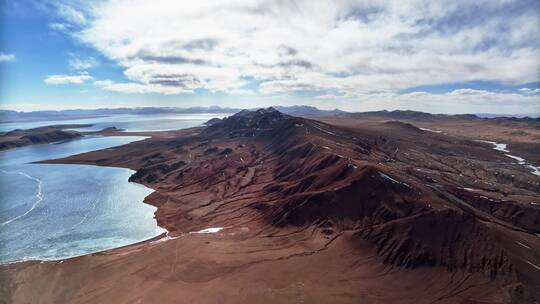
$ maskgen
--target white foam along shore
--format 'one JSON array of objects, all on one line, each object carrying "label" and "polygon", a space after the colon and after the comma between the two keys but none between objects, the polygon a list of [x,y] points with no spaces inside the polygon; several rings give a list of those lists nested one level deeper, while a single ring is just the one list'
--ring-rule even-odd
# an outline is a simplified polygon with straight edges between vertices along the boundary
[{"label": "white foam along shore", "polygon": [[[506,154],[504,155],[515,160],[519,163],[518,164],[522,165],[532,170],[531,173],[537,176],[540,176],[540,167],[537,167],[529,163],[524,159],[518,156],[513,155],[504,153]],[[493,149],[498,151],[505,152],[509,153],[510,152],[507,148],[507,144],[494,142],[493,141],[479,140],[475,140],[478,142],[488,143],[493,145],[494,147]]]}]

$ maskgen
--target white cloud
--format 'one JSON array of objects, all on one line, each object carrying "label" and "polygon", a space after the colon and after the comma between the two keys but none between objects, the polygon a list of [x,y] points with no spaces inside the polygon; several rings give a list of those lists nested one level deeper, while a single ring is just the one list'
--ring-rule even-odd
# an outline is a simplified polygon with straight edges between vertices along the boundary
[{"label": "white cloud", "polygon": [[540,93],[540,88],[534,89],[528,88],[524,87],[526,88],[520,88],[519,91],[525,94],[536,94]]},{"label": "white cloud", "polygon": [[97,80],[93,82],[94,86],[101,87],[109,86],[113,84],[114,83],[110,80]]},{"label": "white cloud", "polygon": [[315,98],[323,100],[328,100],[345,99],[352,99],[350,98],[354,96],[352,96],[347,94],[343,95],[327,94],[322,94],[324,95],[319,95],[315,97]]},{"label": "white cloud", "polygon": [[0,52],[0,62],[6,62],[15,60],[15,55],[13,54],[6,53]]},{"label": "white cloud", "polygon": [[99,66],[99,62],[94,58],[92,57],[82,58],[77,55],[73,54],[70,54],[70,59],[68,60],[68,64],[71,69],[78,70],[86,70],[94,68],[98,66]]},{"label": "white cloud", "polygon": [[68,22],[69,22],[76,25],[82,25],[86,24],[86,18],[83,13],[72,7],[66,4],[60,3],[58,4],[57,5],[57,11],[58,15]]},{"label": "white cloud", "polygon": [[250,96],[255,96],[256,94],[256,92],[252,90],[248,89],[234,89],[228,92],[228,93],[232,95]]},{"label": "white cloud", "polygon": [[82,74],[76,75],[50,75],[45,78],[44,81],[47,84],[57,85],[62,84],[81,84],[85,83],[85,82],[93,79],[93,77],[89,75],[85,72],[80,73]]},{"label": "white cloud", "polygon": [[[260,96],[278,96],[306,90],[320,93],[316,100],[324,105],[335,102],[343,104],[345,108],[366,104],[387,102],[389,106],[410,102],[413,106],[420,104],[450,103],[455,102],[464,110],[469,105],[503,104],[506,99],[511,107],[531,107],[531,100],[538,99],[529,91],[514,95],[464,89],[442,94],[414,93],[399,95],[399,91],[411,87],[470,81],[483,81],[515,85],[540,81],[540,42],[529,37],[540,37],[540,14],[529,8],[535,0],[482,0],[475,2],[460,0],[445,2],[421,0],[359,1],[304,0],[294,1],[237,0],[229,1],[210,0],[193,3],[164,0],[145,1],[105,0],[99,2],[71,1],[57,6],[62,22],[76,39],[94,48],[121,67],[127,80],[122,82],[95,82],[96,86],[109,91],[136,93],[182,94],[201,89],[233,95]],[[90,69],[83,64],[73,64],[73,68]]]},{"label": "white cloud", "polygon": [[99,80],[94,82],[95,86],[103,89],[109,91],[134,94],[135,93],[158,93],[166,95],[185,93],[193,93],[193,91],[171,86],[166,86],[155,84],[128,83],[116,83],[112,81],[108,80]]},{"label": "white cloud", "polygon": [[63,32],[67,31],[70,27],[68,24],[64,23],[55,22],[53,23],[49,23],[48,25],[50,29],[57,31]]},{"label": "white cloud", "polygon": [[[120,1],[108,0],[84,8],[88,21],[81,12],[78,24],[86,24],[75,36],[125,68],[125,74],[130,82],[115,86],[127,91],[148,91],[172,94],[203,88],[213,91],[235,92],[245,86],[247,77],[260,83],[258,93],[267,94],[285,93],[302,90],[330,90],[342,95],[363,93],[374,90],[391,91],[422,85],[480,80],[514,84],[538,81],[540,68],[538,44],[529,38],[540,35],[540,16],[525,10],[509,19],[505,15],[505,5],[517,5],[515,1],[482,1],[478,3],[459,1],[448,3],[415,0],[407,1],[307,1],[283,2],[240,0],[228,2],[210,1],[191,3],[170,0],[142,1]],[[467,15],[483,17],[460,21],[452,20]],[[168,88],[176,84],[180,89]],[[176,82],[166,80],[177,77]]]}]

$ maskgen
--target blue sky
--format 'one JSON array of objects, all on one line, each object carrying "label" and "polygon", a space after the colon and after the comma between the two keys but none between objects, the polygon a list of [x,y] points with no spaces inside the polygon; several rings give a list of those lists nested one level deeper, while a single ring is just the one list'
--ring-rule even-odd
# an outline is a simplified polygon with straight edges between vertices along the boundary
[{"label": "blue sky", "polygon": [[306,104],[326,109],[339,108],[352,111],[407,109],[441,113],[468,113],[475,112],[505,114],[540,113],[540,2],[533,0],[507,1],[390,1],[302,1],[291,2],[234,0],[226,3],[219,1],[186,4],[168,0],[142,1],[101,0],[97,1],[23,1],[3,0],[1,9],[0,64],[0,107],[9,109],[24,110],[139,106],[177,106],[182,107],[212,105],[235,107]]}]

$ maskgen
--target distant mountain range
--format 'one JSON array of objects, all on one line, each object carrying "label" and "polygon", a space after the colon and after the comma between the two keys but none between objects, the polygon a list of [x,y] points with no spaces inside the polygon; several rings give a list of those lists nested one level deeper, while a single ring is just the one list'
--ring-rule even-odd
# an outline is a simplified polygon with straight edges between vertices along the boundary
[{"label": "distant mountain range", "polygon": [[0,110],[0,119],[2,122],[21,121],[46,120],[53,120],[72,119],[104,116],[122,114],[142,115],[149,114],[169,114],[215,113],[235,113],[241,110],[236,108],[224,108],[216,106],[212,106],[210,107],[192,107],[188,108],[166,107],[147,107],[125,108],[110,108],[88,109],[75,109],[55,111],[42,111],[22,112],[6,110]]},{"label": "distant mountain range", "polygon": [[[95,109],[77,109],[54,111],[42,111],[22,112],[7,110],[0,110],[0,121],[5,122],[51,120],[59,120],[85,118],[123,114],[141,115],[154,114],[184,114],[207,113],[236,113],[244,109],[213,106],[208,107],[188,107],[190,108],[170,107],[103,108]],[[337,109],[331,110],[321,110],[313,106],[297,105],[292,106],[275,106],[274,108],[283,113],[295,116],[326,116],[330,115],[345,116],[349,116],[354,118],[373,117],[387,117],[393,119],[414,119],[418,120],[440,118],[465,119],[475,119],[488,118],[507,117],[518,120],[528,120],[533,119],[538,120],[538,114],[522,115],[468,114],[449,115],[443,114],[433,114],[422,112],[408,110],[356,112],[348,112]]]},{"label": "distant mountain range", "polygon": [[[88,109],[75,109],[55,111],[42,111],[22,112],[7,110],[0,110],[0,121],[4,122],[27,121],[50,120],[58,120],[84,118],[124,114],[138,115],[157,114],[184,114],[207,113],[236,113],[242,110],[241,108],[233,108],[214,106],[208,107],[191,107],[187,108],[171,107],[147,107],[125,108],[110,108]],[[329,111],[323,110],[310,106],[275,106],[276,109],[284,113],[296,116],[334,115],[347,112],[336,110]]]}]

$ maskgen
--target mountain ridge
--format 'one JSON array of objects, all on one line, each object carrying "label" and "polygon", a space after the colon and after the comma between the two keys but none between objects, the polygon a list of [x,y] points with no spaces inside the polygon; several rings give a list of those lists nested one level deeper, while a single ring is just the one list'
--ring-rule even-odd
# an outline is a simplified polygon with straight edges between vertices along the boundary
[{"label": "mountain ridge", "polygon": [[[346,234],[349,246],[368,246],[385,267],[416,270],[426,267],[434,267],[452,273],[459,273],[465,278],[479,274],[514,302],[531,302],[540,296],[534,286],[540,282],[530,270],[540,263],[540,257],[531,253],[529,248],[540,248],[540,242],[534,234],[540,232],[540,209],[526,202],[540,202],[532,173],[499,161],[505,157],[495,154],[488,144],[422,130],[410,124],[399,122],[385,122],[368,129],[342,127],[307,118],[291,116],[270,108],[253,111],[244,110],[207,126],[186,131],[189,135],[151,139],[134,143],[109,151],[100,151],[69,157],[59,162],[111,165],[118,163],[136,170],[130,180],[159,190],[148,197],[147,202],[157,207],[156,220],[173,235],[180,235],[210,227],[223,227],[251,231],[249,235],[265,238],[276,238],[291,246],[296,242],[288,238],[280,239],[280,235],[297,234],[310,242],[331,242]],[[458,288],[462,283],[449,284],[450,289]],[[362,253],[352,250],[351,255]],[[462,288],[474,288],[466,284]]]},{"label": "mountain ridge", "polygon": [[[206,113],[229,113],[233,114],[242,111],[242,108],[233,108],[214,106],[208,107],[190,107],[186,108],[176,107],[161,107],[109,108],[87,109],[73,109],[53,111],[39,111],[23,112],[8,110],[0,110],[0,117],[3,122],[58,119],[70,119],[96,117],[103,116],[121,114],[136,114],[140,115],[163,114],[183,114]],[[275,109],[286,114],[297,116],[342,116],[355,118],[386,117],[390,119],[422,119],[426,120],[433,119],[493,120],[527,121],[536,122],[540,122],[540,115],[529,114],[532,116],[522,115],[468,114],[438,114],[408,110],[396,110],[390,111],[386,110],[361,112],[348,112],[337,109],[331,110],[322,110],[312,106],[300,105],[294,105],[292,106],[274,106]],[[252,111],[257,108],[249,108]]]}]

